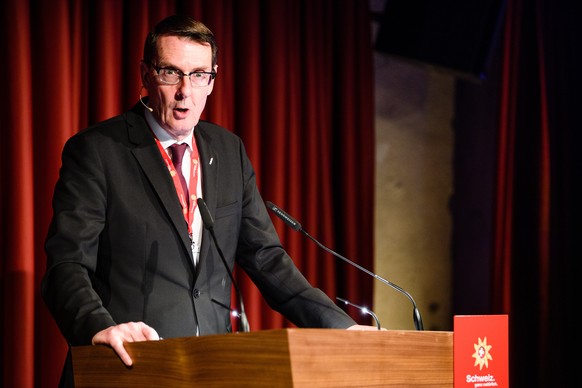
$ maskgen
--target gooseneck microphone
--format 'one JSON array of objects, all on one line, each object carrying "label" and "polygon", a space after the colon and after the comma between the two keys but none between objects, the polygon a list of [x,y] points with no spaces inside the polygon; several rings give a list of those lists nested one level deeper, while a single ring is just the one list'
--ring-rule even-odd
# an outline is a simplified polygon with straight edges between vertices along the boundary
[{"label": "gooseneck microphone", "polygon": [[375,313],[371,310],[363,306],[360,306],[350,302],[349,301],[339,297],[336,297],[336,299],[344,303],[345,304],[349,305],[358,309],[363,313],[372,316],[372,317],[376,323],[377,329],[381,331],[381,325],[379,320]]},{"label": "gooseneck microphone", "polygon": [[245,311],[242,294],[227,263],[223,253],[219,245],[214,232],[214,221],[205,202],[202,198],[198,198],[197,201],[198,206],[204,227],[210,232],[216,248],[229,276],[238,296],[240,308],[240,313],[237,314],[240,319],[241,326],[243,332],[249,332],[250,328]]},{"label": "gooseneck microphone", "polygon": [[298,231],[302,233],[314,242],[321,248],[344,261],[396,290],[397,291],[405,295],[411,302],[413,306],[413,319],[416,330],[424,330],[422,319],[421,315],[413,298],[407,291],[372,272],[335,252],[322,244],[310,235],[302,228],[301,224],[288,214],[268,200],[266,203],[268,209],[270,210],[286,224],[296,231]]}]

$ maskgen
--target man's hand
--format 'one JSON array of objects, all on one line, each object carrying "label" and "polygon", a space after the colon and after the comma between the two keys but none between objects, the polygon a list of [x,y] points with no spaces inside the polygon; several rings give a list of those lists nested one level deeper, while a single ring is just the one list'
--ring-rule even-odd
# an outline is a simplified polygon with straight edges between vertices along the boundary
[{"label": "man's hand", "polygon": [[114,350],[126,366],[132,366],[132,361],[129,355],[123,345],[126,342],[134,342],[150,340],[159,340],[160,338],[157,332],[151,327],[142,322],[130,322],[112,326],[99,332],[92,338],[92,345],[102,344],[107,345],[114,349]]},{"label": "man's hand", "polygon": [[[347,328],[347,330],[368,331],[378,331],[378,330],[377,326],[359,325],[354,325]],[[388,329],[382,328],[380,329],[382,330],[386,330]]]}]

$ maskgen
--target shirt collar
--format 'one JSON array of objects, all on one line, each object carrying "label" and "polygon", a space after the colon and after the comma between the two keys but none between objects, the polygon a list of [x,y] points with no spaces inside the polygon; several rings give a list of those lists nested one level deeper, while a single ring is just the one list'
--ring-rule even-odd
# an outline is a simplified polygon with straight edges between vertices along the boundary
[{"label": "shirt collar", "polygon": [[[178,143],[166,130],[161,127],[155,119],[152,113],[148,110],[144,109],[146,121],[152,130],[164,149],[166,149],[173,144]],[[192,143],[193,138],[192,136],[188,136],[180,143],[184,143],[188,144],[190,150],[194,149],[193,148]]]}]

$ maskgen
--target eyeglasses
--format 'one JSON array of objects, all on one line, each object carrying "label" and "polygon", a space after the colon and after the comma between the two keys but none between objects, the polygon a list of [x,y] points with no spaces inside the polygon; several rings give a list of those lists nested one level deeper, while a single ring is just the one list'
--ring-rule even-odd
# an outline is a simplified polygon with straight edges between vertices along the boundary
[{"label": "eyeglasses", "polygon": [[216,76],[216,72],[195,71],[188,73],[184,73],[177,69],[166,67],[159,67],[152,65],[152,66],[156,71],[159,79],[162,83],[166,84],[175,85],[179,83],[185,77],[189,77],[192,87],[203,87],[208,86],[211,82]]}]

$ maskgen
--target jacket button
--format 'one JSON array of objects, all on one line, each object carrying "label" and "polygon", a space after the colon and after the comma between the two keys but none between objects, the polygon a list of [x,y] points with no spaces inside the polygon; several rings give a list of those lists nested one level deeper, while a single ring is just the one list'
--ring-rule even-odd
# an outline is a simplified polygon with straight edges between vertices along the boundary
[{"label": "jacket button", "polygon": [[200,297],[200,290],[196,289],[194,289],[193,292],[193,297],[196,299]]}]

